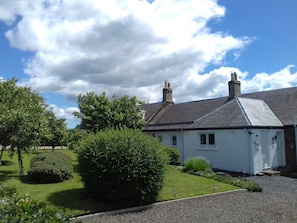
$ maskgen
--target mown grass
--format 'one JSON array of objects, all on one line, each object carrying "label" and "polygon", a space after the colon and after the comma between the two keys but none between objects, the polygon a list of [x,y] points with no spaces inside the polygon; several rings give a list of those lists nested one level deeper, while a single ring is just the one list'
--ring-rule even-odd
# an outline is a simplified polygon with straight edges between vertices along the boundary
[{"label": "mown grass", "polygon": [[[19,171],[16,153],[11,160],[6,150],[3,156],[4,165],[0,166],[0,182],[5,186],[11,186],[16,188],[19,195],[29,194],[31,198],[40,201],[45,202],[49,205],[57,207],[64,210],[67,216],[81,215],[81,214],[104,211],[117,208],[120,206],[111,206],[87,197],[84,190],[79,174],[75,171],[72,179],[62,183],[44,184],[31,184],[26,175],[26,174],[29,169],[29,164],[32,157],[38,153],[47,152],[52,152],[49,150],[36,150],[38,151],[23,154],[25,173],[25,177],[19,177]],[[162,201],[189,197],[236,189],[236,187],[213,180],[181,172],[173,167],[168,167],[164,183],[164,186],[157,201]],[[71,150],[64,149],[59,151],[68,155],[72,158],[75,169],[77,165],[77,155]]]},{"label": "mown grass", "polygon": [[170,200],[196,196],[201,195],[210,194],[216,192],[222,192],[237,189],[239,188],[234,186],[219,182],[215,180],[204,178],[206,177],[195,176],[191,174],[185,173],[178,170],[173,167],[169,167],[165,177],[164,186],[160,193],[159,200],[160,201]]}]

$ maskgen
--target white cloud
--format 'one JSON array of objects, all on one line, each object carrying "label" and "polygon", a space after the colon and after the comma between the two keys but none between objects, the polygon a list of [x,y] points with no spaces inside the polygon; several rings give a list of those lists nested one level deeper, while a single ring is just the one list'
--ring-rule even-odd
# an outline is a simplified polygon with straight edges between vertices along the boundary
[{"label": "white cloud", "polygon": [[[116,94],[128,94],[135,95],[146,101],[154,101],[160,98],[154,91],[163,85],[164,80],[169,80],[174,83],[181,83],[189,81],[202,72],[210,64],[221,64],[226,54],[230,51],[237,55],[251,40],[245,37],[237,38],[222,32],[212,33],[207,24],[210,20],[223,18],[226,9],[218,5],[216,0],[173,0],[155,1],[151,4],[146,1],[128,0],[112,0],[101,2],[94,0],[79,1],[73,0],[60,1],[56,0],[34,1],[11,0],[0,2],[0,13],[4,8],[8,11],[0,16],[1,19],[14,25],[4,34],[14,48],[35,52],[34,56],[27,61],[25,71],[29,78],[26,84],[37,90],[51,92],[61,93],[68,97],[73,97],[80,93],[88,91],[95,91],[99,93],[104,91]],[[202,79],[208,77],[203,75]]]},{"label": "white cloud", "polygon": [[49,105],[49,109],[51,109],[57,118],[65,118],[67,123],[68,127],[72,128],[79,124],[80,122],[80,120],[72,114],[75,112],[80,110],[76,107],[60,107],[54,104],[50,104],[52,105]]},{"label": "white cloud", "polygon": [[247,79],[242,81],[243,90],[246,92],[252,92],[265,90],[269,90],[281,88],[285,88],[295,86],[297,85],[297,71],[293,72],[294,65],[289,65],[279,71],[277,71],[273,73],[263,73],[265,72],[255,74],[252,79]]},{"label": "white cloud", "polygon": [[[240,54],[250,42],[255,41],[254,37],[235,37],[225,32],[212,32],[207,23],[213,20],[219,20],[225,16],[225,8],[219,5],[216,0],[156,0],[151,4],[146,1],[130,0],[111,0],[105,1],[87,0],[83,1],[75,0],[46,0],[42,1],[10,0],[0,2],[0,19],[8,24],[9,29],[5,35],[12,47],[33,52],[34,56],[25,60],[25,71],[28,77],[23,83],[41,92],[52,92],[62,94],[66,97],[75,99],[78,94],[93,91],[100,93],[104,91],[111,95],[136,95],[139,99],[151,102],[160,101],[162,97],[162,91],[164,80],[170,81],[173,89],[173,95],[175,102],[179,102],[224,96],[228,94],[228,82],[232,71],[237,72],[242,88],[242,93],[292,86],[297,85],[297,74],[293,65],[289,65],[281,70],[270,73],[257,73],[251,79],[247,71],[242,71],[234,67],[223,67],[227,53],[234,56],[234,60],[240,58]],[[78,108],[62,108],[52,105],[57,116],[73,120],[72,111]],[[219,68],[208,71],[205,69],[213,65]]]},{"label": "white cloud", "polygon": [[237,72],[239,80],[243,80],[247,75],[246,71],[245,73],[236,68],[232,67],[221,67],[205,73],[197,74],[193,73],[187,76],[183,76],[178,80],[172,82],[172,87],[174,88],[174,92],[173,96],[176,102],[195,101],[193,100],[207,99],[216,97],[220,97],[228,95],[228,82],[230,79],[231,72]]}]

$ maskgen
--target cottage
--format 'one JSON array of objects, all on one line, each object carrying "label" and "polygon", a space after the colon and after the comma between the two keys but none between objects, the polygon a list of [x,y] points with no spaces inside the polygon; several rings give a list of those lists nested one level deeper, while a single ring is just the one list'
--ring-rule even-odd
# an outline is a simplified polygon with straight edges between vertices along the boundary
[{"label": "cottage", "polygon": [[229,95],[225,97],[175,104],[172,99],[172,90],[169,83],[165,81],[165,86],[163,90],[163,101],[159,103],[145,104],[142,106],[145,113],[146,126],[144,131],[158,138],[165,145],[179,149],[182,162],[193,156],[202,156],[206,158],[210,161],[213,168],[255,174],[261,173],[265,169],[274,169],[279,167],[283,167],[289,170],[296,170],[296,131],[295,118],[297,115],[297,87],[288,88],[245,94],[241,94],[241,84],[237,77],[237,73],[231,73],[231,79],[228,84],[229,90]]}]

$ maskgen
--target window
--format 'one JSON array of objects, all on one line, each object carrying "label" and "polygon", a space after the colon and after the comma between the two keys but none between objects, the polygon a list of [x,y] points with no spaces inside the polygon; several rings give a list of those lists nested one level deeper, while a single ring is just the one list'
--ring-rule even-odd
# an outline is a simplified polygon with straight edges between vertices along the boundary
[{"label": "window", "polygon": [[172,145],[175,145],[173,146],[177,145],[177,138],[174,134],[172,137]]},{"label": "window", "polygon": [[213,133],[212,134],[208,134],[208,139],[209,145],[215,145],[215,137]]},{"label": "window", "polygon": [[206,134],[200,134],[200,144],[202,145],[206,145]]},{"label": "window", "polygon": [[215,134],[213,133],[204,133],[200,134],[200,145],[215,145]]}]

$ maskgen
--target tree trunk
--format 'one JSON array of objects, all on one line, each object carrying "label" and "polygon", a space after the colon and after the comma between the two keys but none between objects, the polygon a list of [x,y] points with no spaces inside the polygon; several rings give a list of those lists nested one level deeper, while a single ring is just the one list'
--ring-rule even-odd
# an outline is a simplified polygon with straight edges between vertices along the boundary
[{"label": "tree trunk", "polygon": [[24,176],[24,173],[23,160],[21,152],[21,148],[18,147],[17,149],[18,157],[18,161],[19,165],[20,175],[21,177]]},{"label": "tree trunk", "polygon": [[0,167],[2,164],[2,159],[3,153],[6,148],[6,146],[2,146],[0,157]]}]

